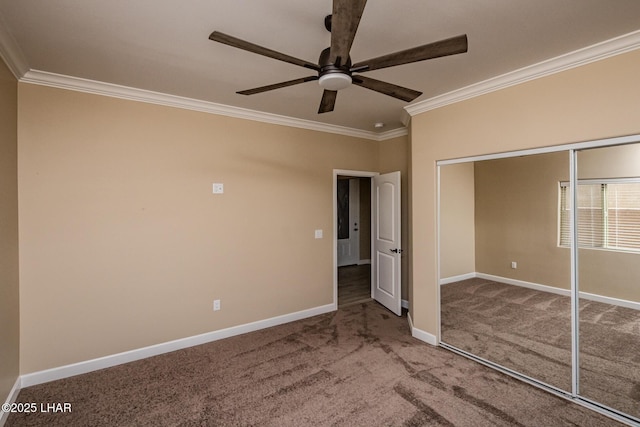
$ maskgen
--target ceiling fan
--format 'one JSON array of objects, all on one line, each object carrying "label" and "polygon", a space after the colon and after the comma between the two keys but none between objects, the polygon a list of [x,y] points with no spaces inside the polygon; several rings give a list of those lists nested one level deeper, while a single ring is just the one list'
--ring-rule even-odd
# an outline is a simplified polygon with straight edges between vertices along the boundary
[{"label": "ceiling fan", "polygon": [[317,64],[300,59],[251,43],[217,31],[212,32],[209,39],[217,42],[316,71],[317,75],[308,76],[288,81],[236,92],[243,95],[251,95],[316,80],[324,90],[318,114],[333,111],[338,91],[353,84],[408,102],[412,101],[423,93],[418,91],[360,75],[359,73],[456,54],[467,52],[467,35],[462,35],[415,47],[353,64],[350,57],[350,50],[362,15],[366,4],[366,0],[333,0],[332,15],[325,16],[325,26],[331,33],[331,45],[322,51]]}]

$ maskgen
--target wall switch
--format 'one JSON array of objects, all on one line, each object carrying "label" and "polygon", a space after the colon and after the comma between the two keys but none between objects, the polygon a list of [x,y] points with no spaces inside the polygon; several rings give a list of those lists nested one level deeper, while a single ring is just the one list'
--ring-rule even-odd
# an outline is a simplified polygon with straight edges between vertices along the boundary
[{"label": "wall switch", "polygon": [[219,311],[221,309],[220,300],[214,300],[213,303],[213,311]]},{"label": "wall switch", "polygon": [[224,192],[224,187],[222,183],[213,183],[213,194],[223,194]]},{"label": "wall switch", "polygon": [[323,238],[323,230],[319,229],[321,230],[315,230],[315,239],[319,239]]},{"label": "wall switch", "polygon": [[512,269],[516,269],[517,267],[517,262],[511,262],[511,267]]}]

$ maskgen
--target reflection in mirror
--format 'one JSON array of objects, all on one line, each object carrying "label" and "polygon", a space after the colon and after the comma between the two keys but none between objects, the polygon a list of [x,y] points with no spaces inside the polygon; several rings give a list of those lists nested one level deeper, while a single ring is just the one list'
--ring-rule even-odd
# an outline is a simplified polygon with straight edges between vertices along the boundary
[{"label": "reflection in mirror", "polygon": [[579,308],[579,395],[640,419],[640,144],[627,145],[584,150],[577,153],[578,183],[577,187],[578,283],[580,301]]},{"label": "reflection in mirror", "polygon": [[569,155],[567,151],[509,158],[444,165],[440,167],[440,244],[441,342],[565,391],[571,391],[571,311],[570,288],[571,278],[570,249],[558,245],[560,182],[569,181]]}]

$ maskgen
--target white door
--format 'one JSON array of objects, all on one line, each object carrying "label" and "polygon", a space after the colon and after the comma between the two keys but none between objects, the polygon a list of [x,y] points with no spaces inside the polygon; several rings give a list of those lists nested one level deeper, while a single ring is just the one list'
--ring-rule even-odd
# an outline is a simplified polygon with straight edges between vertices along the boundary
[{"label": "white door", "polygon": [[372,202],[373,210],[373,234],[372,278],[373,298],[400,317],[401,313],[401,238],[400,234],[401,228],[401,199],[400,172],[387,173],[373,177],[373,198]]},{"label": "white door", "polygon": [[359,235],[360,204],[359,187],[359,179],[348,179],[348,185],[343,184],[348,191],[348,195],[344,195],[344,191],[338,191],[338,207],[339,211],[338,238],[337,248],[338,254],[338,267],[343,266],[357,264],[360,258],[359,253],[360,238]]}]

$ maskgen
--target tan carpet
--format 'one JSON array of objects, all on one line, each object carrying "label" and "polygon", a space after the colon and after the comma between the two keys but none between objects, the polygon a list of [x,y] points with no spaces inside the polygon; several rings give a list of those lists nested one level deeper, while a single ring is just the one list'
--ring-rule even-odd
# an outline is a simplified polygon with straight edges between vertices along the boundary
[{"label": "tan carpet", "polygon": [[[441,286],[442,341],[491,361],[565,390],[571,390],[571,301],[569,297],[477,278]],[[581,299],[580,304],[580,395],[640,418],[640,312],[632,309]]]},{"label": "tan carpet", "polygon": [[391,426],[597,426],[620,425],[612,420],[445,350],[430,346],[411,337],[405,317],[396,317],[373,301],[348,306],[331,313],[75,377],[23,389],[17,399],[22,402],[71,402],[72,414],[11,414],[7,426]]}]

